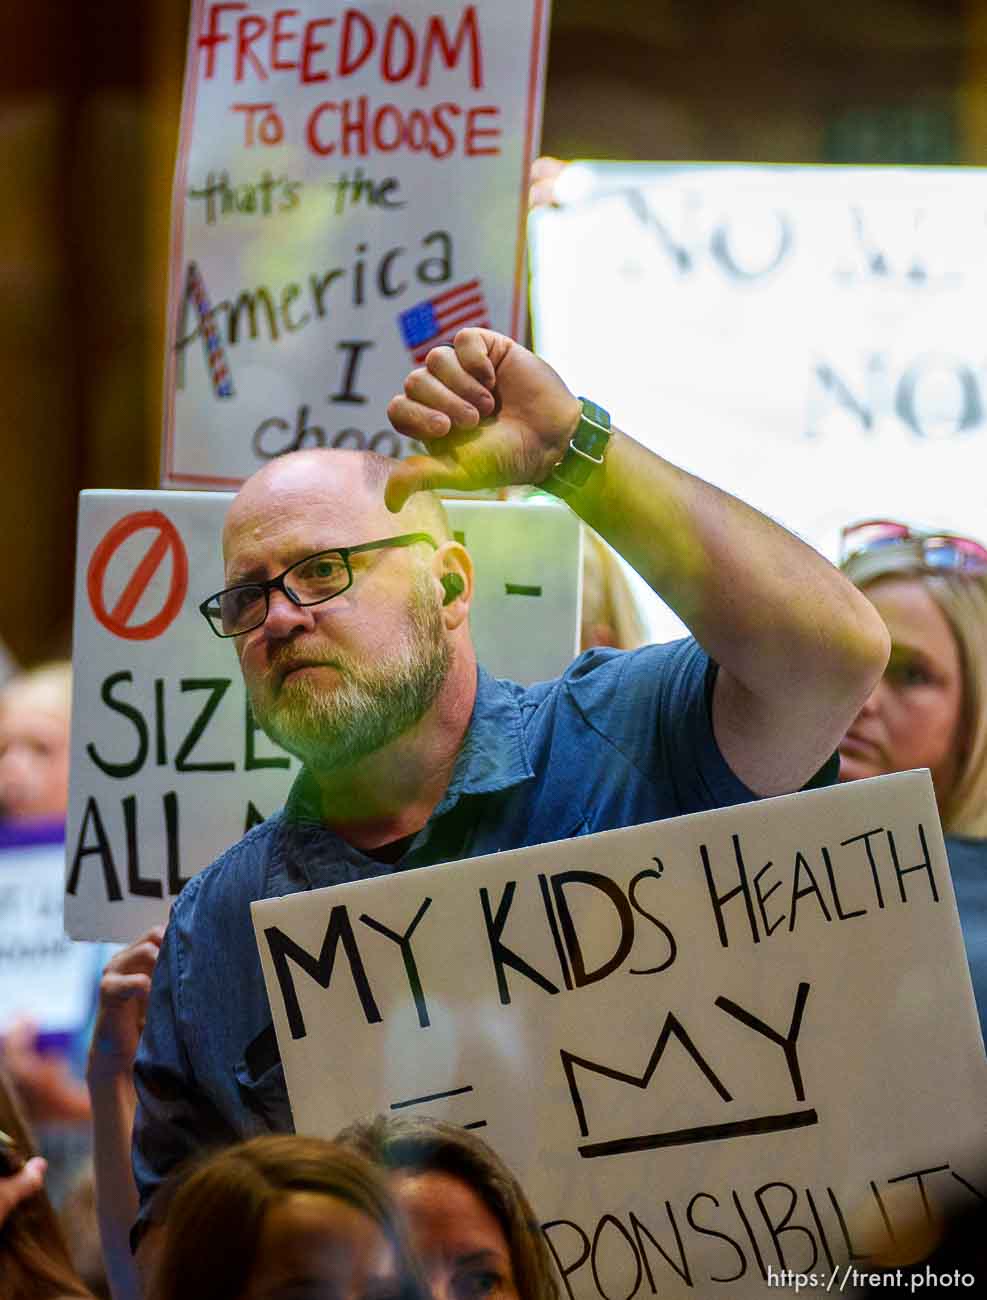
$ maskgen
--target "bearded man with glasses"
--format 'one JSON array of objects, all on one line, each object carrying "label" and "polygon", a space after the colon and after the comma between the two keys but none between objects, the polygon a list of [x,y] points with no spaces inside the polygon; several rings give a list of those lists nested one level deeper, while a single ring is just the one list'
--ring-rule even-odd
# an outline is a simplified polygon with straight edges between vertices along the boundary
[{"label": "bearded man with glasses", "polygon": [[[573,395],[547,364],[502,334],[470,328],[430,353],[388,410],[397,431],[425,442],[432,454],[399,462],[352,451],[302,451],[275,460],[247,481],[229,511],[224,532],[226,586],[200,606],[212,629],[234,645],[259,725],[305,764],[284,810],[251,832],[187,886],[175,903],[155,976],[137,1068],[140,1101],[135,1130],[135,1167],[145,1203],[170,1168],[199,1148],[292,1124],[248,911],[251,900],[703,810],[836,779],[836,746],[887,663],[888,635],[869,602],[820,556],[752,509],[678,469],[614,428],[603,408]],[[477,664],[467,621],[474,580],[469,553],[452,537],[434,490],[491,488],[536,483],[560,497],[632,563],[693,630],[695,638],[633,652],[589,650],[557,680],[527,688],[491,679]]]},{"label": "bearded man with glasses", "polygon": [[[341,646],[317,650],[308,640],[276,637],[274,653],[266,656],[263,673],[245,673],[254,715],[262,730],[316,772],[348,770],[362,756],[383,750],[406,732],[425,714],[438,693],[449,667],[450,651],[424,566],[415,565],[406,601],[407,627],[385,654],[356,657]],[[413,532],[354,546],[321,551],[297,561],[272,579],[234,585],[203,602],[200,609],[218,636],[236,638],[242,663],[252,664],[251,646],[269,645],[273,633],[261,631],[271,616],[270,599],[276,590],[299,611],[348,594],[357,575],[365,586],[365,576],[386,559],[377,553],[400,547],[425,546],[437,551],[438,542],[427,532]],[[376,462],[352,457],[363,474]],[[303,623],[311,615],[295,614],[296,623]],[[305,472],[306,460],[292,463]],[[441,528],[447,533],[444,522],[435,510]]]}]

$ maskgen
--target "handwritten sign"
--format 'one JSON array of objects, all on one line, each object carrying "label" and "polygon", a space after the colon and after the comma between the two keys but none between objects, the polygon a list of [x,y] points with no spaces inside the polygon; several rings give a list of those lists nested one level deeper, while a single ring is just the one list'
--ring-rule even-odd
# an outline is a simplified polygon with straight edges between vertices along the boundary
[{"label": "handwritten sign", "polygon": [[43,1042],[67,1046],[73,1036],[81,1031],[90,1012],[100,966],[101,950],[91,945],[72,942],[64,933],[62,918],[64,879],[64,847],[61,834],[25,831],[16,843],[0,843],[0,1036],[18,1016],[27,1016],[37,1024]]},{"label": "handwritten sign", "polygon": [[987,1071],[929,774],[909,773],[252,904],[254,924],[297,1130],[328,1136],[359,1115],[411,1111],[478,1128],[512,1165],[531,1195],[570,1298],[630,1297],[644,1284],[661,1297],[722,1294],[733,1300],[765,1295],[768,1268],[827,1272],[861,1246],[857,1225],[879,1205],[890,1214],[923,1213],[923,1197],[938,1208],[955,1191],[973,1201],[983,1157]]},{"label": "handwritten sign", "polygon": [[175,180],[170,321],[161,484],[173,487],[233,487],[271,457],[298,446],[334,445],[405,454],[385,417],[386,403],[427,350],[467,324],[487,324],[516,336],[524,330],[524,233],[528,171],[539,129],[549,0],[501,0],[496,6],[446,0],[348,6],[329,0],[300,0],[289,10],[270,0],[195,1],[192,7],[182,128]]},{"label": "handwritten sign", "polygon": [[[249,712],[232,642],[218,639],[207,628],[197,604],[224,585],[220,536],[231,493],[90,491],[81,494],[76,579],[70,797],[66,839],[65,928],[76,938],[127,940],[166,916],[171,900],[187,880],[283,803],[299,764],[258,730]],[[477,586],[471,622],[478,658],[490,672],[526,683],[558,675],[576,654],[580,612],[581,542],[577,517],[559,504],[448,501],[450,524],[474,557]]]},{"label": "handwritten sign", "polygon": [[[987,171],[970,169],[624,164],[573,164],[560,182],[561,209],[540,212],[532,228],[533,322],[538,349],[575,388],[607,404],[616,423],[676,463],[759,507],[835,559],[839,528],[853,519],[893,518],[985,536],[981,483],[987,473],[987,372],[979,339],[987,272]],[[654,631],[670,635],[682,626],[651,597]]]},{"label": "handwritten sign", "polygon": [[[188,587],[188,562],[184,547],[175,527],[167,517],[158,511],[140,511],[126,517],[113,526],[93,552],[87,574],[87,588],[92,609],[98,621],[116,635],[128,640],[147,640],[160,635],[174,619],[181,608]],[[107,571],[118,550],[134,536],[151,533],[153,540],[140,557],[111,610],[107,609],[103,586]],[[130,619],[158,568],[171,555],[170,580],[160,609],[145,621],[134,625]]]}]

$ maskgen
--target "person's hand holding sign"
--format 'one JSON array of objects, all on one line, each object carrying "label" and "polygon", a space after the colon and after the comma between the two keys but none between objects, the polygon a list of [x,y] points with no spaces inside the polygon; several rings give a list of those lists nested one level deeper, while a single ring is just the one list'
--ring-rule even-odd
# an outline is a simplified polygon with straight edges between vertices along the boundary
[{"label": "person's hand holding sign", "polygon": [[563,456],[581,418],[581,405],[550,366],[509,338],[486,329],[461,329],[451,346],[436,347],[427,356],[425,365],[411,372],[406,381],[404,395],[393,398],[387,412],[397,431],[429,445],[432,455],[409,457],[392,471],[385,498],[391,511],[398,511],[414,492],[424,489],[474,490],[543,482]]},{"label": "person's hand holding sign", "polygon": [[141,1031],[154,967],[163,936],[164,926],[159,924],[112,957],[105,968],[100,985],[99,1009],[90,1048],[87,1076],[91,1087],[101,1079],[114,1076],[130,1077]]}]

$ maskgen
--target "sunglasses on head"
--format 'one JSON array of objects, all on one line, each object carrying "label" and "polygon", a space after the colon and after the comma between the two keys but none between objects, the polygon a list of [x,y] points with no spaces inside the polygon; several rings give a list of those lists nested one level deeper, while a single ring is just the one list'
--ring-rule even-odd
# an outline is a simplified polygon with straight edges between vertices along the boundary
[{"label": "sunglasses on head", "polygon": [[987,575],[987,548],[973,539],[947,533],[915,530],[906,524],[889,520],[869,520],[847,525],[840,532],[840,565],[845,566],[849,562],[863,555],[895,546],[907,545],[923,568],[932,573],[958,573],[974,576]]}]

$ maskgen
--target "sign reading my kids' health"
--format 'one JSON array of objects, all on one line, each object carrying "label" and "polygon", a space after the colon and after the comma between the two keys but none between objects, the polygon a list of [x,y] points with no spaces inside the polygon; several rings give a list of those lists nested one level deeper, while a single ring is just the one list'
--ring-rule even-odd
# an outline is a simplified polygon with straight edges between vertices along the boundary
[{"label": "sign reading my kids' health", "polygon": [[386,404],[428,350],[467,325],[485,325],[516,336],[524,329],[524,237],[528,172],[539,130],[549,0],[498,0],[497,5],[438,0],[343,6],[330,0],[300,0],[290,9],[269,0],[218,3],[196,0],[192,7],[182,127],[175,181],[162,481],[163,487],[233,487],[268,460],[290,449],[318,445],[373,449],[388,455],[406,455],[386,419]]},{"label": "sign reading my kids' health", "polygon": [[253,903],[252,914],[297,1132],[330,1136],[359,1116],[420,1114],[477,1130],[513,1167],[529,1194],[570,1300],[768,1299],[788,1290],[798,1272],[802,1294],[853,1294],[852,1268],[891,1254],[934,1217],[984,1202],[987,1068],[929,775],[911,772]]}]

